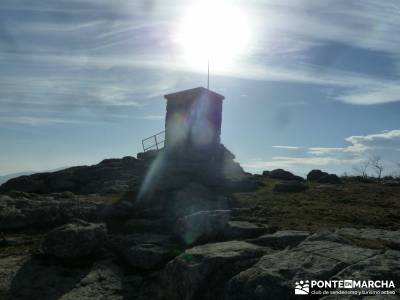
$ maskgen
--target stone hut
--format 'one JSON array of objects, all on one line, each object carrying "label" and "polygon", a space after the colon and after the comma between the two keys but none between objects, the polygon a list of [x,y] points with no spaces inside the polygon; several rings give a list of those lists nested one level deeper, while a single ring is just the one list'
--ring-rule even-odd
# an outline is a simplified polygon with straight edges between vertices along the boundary
[{"label": "stone hut", "polygon": [[169,198],[176,199],[169,193],[175,193],[193,184],[197,184],[210,188],[222,189],[232,183],[242,179],[246,175],[238,163],[234,161],[235,156],[221,143],[221,133],[222,111],[224,96],[203,87],[198,87],[165,95],[166,103],[165,136],[163,149],[159,151],[149,170],[140,193],[149,199],[153,197],[156,201],[160,195],[165,195],[167,204]]},{"label": "stone hut", "polygon": [[190,89],[166,95],[167,105],[166,122],[165,127],[166,131],[165,136],[166,140],[165,145],[166,152],[170,150],[175,153],[191,153],[198,150],[203,153],[214,150],[219,147],[220,141],[222,114],[222,107],[224,96],[202,87]]}]

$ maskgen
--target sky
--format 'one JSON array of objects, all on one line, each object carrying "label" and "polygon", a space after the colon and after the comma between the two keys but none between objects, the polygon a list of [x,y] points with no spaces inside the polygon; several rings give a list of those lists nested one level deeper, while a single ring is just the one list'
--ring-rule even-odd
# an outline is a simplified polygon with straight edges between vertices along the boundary
[{"label": "sky", "polygon": [[[352,174],[363,161],[373,156],[381,157],[385,166],[384,175],[400,173],[396,163],[400,161],[400,1],[303,0],[213,0],[221,7],[233,7],[244,17],[225,30],[230,39],[229,48],[243,50],[225,66],[218,66],[218,60],[211,60],[210,88],[226,97],[223,110],[222,141],[247,171],[256,173],[281,167],[303,176],[311,169],[319,169],[340,174]],[[183,21],[189,12],[193,13],[202,1],[178,0],[138,0],[134,1],[112,0],[2,0],[0,4],[0,175],[24,171],[41,171],[76,165],[93,164],[110,157],[136,156],[141,150],[141,140],[164,129],[165,101],[163,95],[185,89],[206,85],[207,66],[188,62],[182,46],[187,40],[179,40],[179,32],[188,25]],[[219,13],[222,24],[230,24],[223,13]],[[211,19],[206,15],[199,15],[206,23]],[[246,36],[237,28],[247,30]]]}]

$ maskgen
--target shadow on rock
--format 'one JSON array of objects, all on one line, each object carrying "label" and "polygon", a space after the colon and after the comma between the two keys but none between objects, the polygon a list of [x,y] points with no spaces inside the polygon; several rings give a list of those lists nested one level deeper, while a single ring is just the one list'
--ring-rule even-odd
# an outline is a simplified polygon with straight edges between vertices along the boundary
[{"label": "shadow on rock", "polygon": [[61,265],[50,265],[49,262],[36,257],[32,257],[21,266],[12,281],[10,292],[11,299],[36,299],[51,300],[59,299],[76,287],[87,274],[89,271],[88,267],[84,268],[68,269]]}]

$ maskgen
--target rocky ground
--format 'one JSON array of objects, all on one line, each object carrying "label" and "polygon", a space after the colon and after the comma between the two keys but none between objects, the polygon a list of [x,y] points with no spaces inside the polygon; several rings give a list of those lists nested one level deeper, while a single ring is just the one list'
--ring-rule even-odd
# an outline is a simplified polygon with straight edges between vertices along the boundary
[{"label": "rocky ground", "polygon": [[[276,170],[259,175],[246,175],[240,180],[229,181],[219,186],[209,186],[194,182],[155,196],[165,204],[145,205],[136,198],[152,159],[125,158],[120,160],[106,160],[95,166],[73,168],[53,174],[26,176],[7,183],[0,188],[0,289],[0,299],[188,299],[295,299],[294,286],[296,281],[317,279],[394,280],[397,295],[372,296],[366,299],[400,299],[400,185],[395,181],[368,181],[355,178],[339,178],[330,174],[315,172],[306,180],[282,170]],[[365,299],[365,297],[308,295],[303,297],[314,299]]]}]

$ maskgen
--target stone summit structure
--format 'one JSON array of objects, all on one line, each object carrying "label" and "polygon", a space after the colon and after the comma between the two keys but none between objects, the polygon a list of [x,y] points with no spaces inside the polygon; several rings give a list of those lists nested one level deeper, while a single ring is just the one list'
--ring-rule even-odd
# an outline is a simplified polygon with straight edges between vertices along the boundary
[{"label": "stone summit structure", "polygon": [[220,144],[220,140],[222,117],[222,108],[224,96],[209,90],[202,87],[200,87],[165,95],[167,102],[166,122],[165,124],[166,132],[166,141],[165,146],[167,150],[172,149],[172,151],[180,151],[207,150],[212,151]]},{"label": "stone summit structure", "polygon": [[223,187],[228,181],[242,179],[244,174],[243,169],[234,160],[234,155],[221,144],[221,137],[222,111],[224,96],[203,87],[198,87],[165,95],[166,102],[165,136],[164,148],[159,151],[150,172],[151,179],[146,180],[146,186],[151,184],[147,190],[158,191],[174,191],[184,188],[188,185],[194,183],[210,187]]}]

